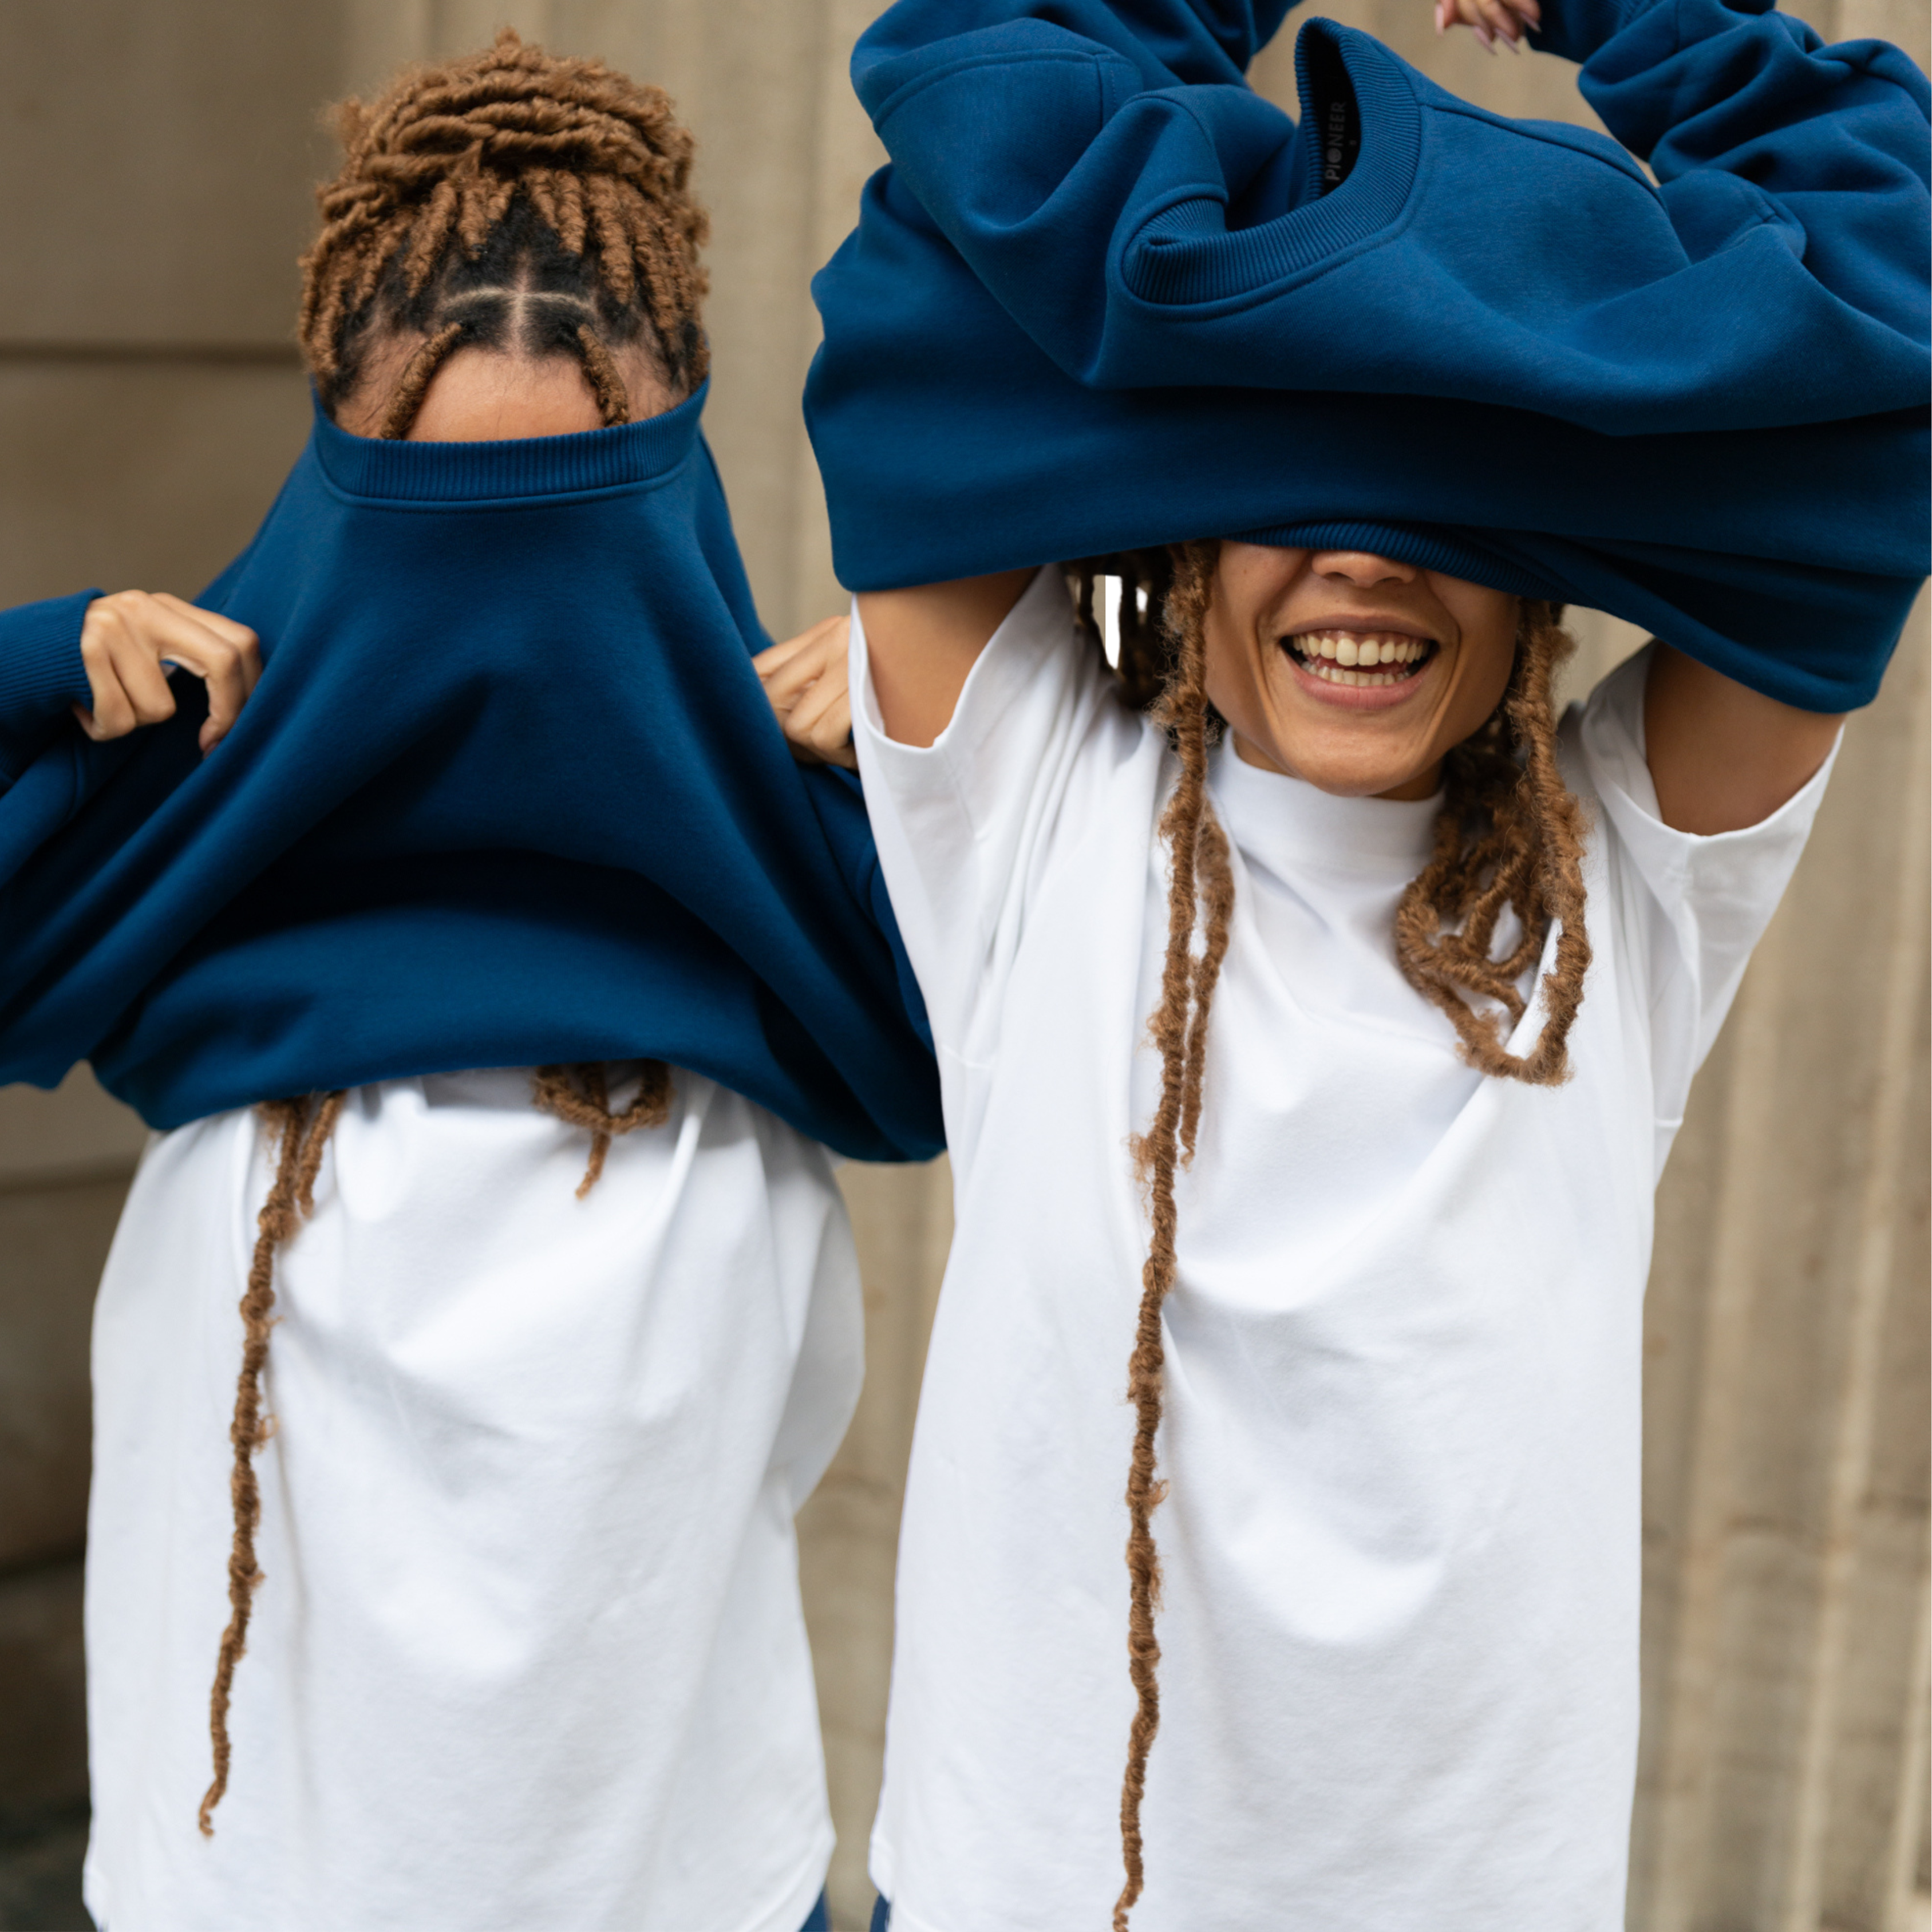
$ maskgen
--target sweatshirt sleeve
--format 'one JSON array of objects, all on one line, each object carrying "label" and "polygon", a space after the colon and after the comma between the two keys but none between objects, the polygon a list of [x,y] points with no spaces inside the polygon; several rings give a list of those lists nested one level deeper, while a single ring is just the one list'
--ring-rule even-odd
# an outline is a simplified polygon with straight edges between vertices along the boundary
[{"label": "sweatshirt sleeve", "polygon": [[1579,87],[1610,132],[1653,168],[1673,226],[1694,257],[1725,243],[1762,195],[1789,230],[1790,245],[1822,286],[1915,342],[1925,339],[1927,78],[1898,47],[1870,38],[1828,46],[1807,23],[1756,0],[1553,0],[1532,44],[1582,62]]},{"label": "sweatshirt sleeve", "polygon": [[[1299,39],[1300,124],[1246,88],[1240,70],[1284,10],[1168,0],[901,0],[859,43],[854,80],[904,185],[1000,305],[1068,376],[1099,389],[1200,386],[1426,395],[1530,409],[1612,434],[1778,427],[1923,406],[1928,386],[1927,100],[1924,76],[1897,48],[1869,40],[1827,48],[1802,23],[1745,0],[1550,0],[1546,46],[1586,58],[1583,88],[1624,146],[1592,131],[1487,114],[1445,92],[1366,35],[1316,20]],[[1625,149],[1652,159],[1660,190]]]},{"label": "sweatshirt sleeve", "polygon": [[101,592],[91,590],[0,610],[0,792],[13,784],[65,718],[73,703],[88,704],[92,691],[80,651],[82,628],[87,608]]}]

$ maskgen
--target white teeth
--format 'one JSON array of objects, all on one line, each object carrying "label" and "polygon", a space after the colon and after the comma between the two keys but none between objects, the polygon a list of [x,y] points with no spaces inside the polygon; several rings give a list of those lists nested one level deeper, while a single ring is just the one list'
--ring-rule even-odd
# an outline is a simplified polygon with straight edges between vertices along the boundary
[{"label": "white teeth", "polygon": [[1431,648],[1429,640],[1400,635],[1364,635],[1354,632],[1337,632],[1301,634],[1290,641],[1309,659],[1318,658],[1348,667],[1372,667],[1378,664],[1412,663],[1425,656]]},{"label": "white teeth", "polygon": [[[1402,681],[1412,674],[1408,668],[1428,656],[1433,647],[1430,640],[1401,635],[1364,636],[1351,631],[1301,634],[1283,642],[1292,644],[1311,674],[1331,682],[1356,686],[1384,686]],[[1378,674],[1371,668],[1378,665],[1400,665],[1404,669]]]}]

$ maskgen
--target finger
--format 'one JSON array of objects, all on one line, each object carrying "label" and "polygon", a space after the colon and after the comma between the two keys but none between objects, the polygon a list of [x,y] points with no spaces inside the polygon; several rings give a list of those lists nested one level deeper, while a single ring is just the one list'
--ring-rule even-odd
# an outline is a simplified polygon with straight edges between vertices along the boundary
[{"label": "finger", "polygon": [[83,622],[80,650],[90,686],[90,707],[76,709],[89,736],[98,740],[118,737],[134,730],[139,720],[116,670],[116,648],[125,622],[122,610],[112,599],[100,598],[88,605]]},{"label": "finger", "polygon": [[765,678],[802,652],[813,649],[835,632],[842,632],[850,620],[843,616],[825,619],[794,638],[771,646],[754,657],[753,663],[761,678]]},{"label": "finger", "polygon": [[842,693],[826,709],[815,723],[809,736],[814,748],[828,762],[856,771],[858,764],[854,746],[849,693]]},{"label": "finger", "polygon": [[225,618],[212,623],[216,615],[158,593],[130,607],[130,628],[138,638],[140,655],[156,664],[176,664],[202,680],[207,688],[208,710],[198,736],[204,752],[220,740],[232,727],[260,676],[259,646],[253,632]]},{"label": "finger", "polygon": [[[143,603],[128,604],[118,598],[103,601],[96,628],[98,645],[104,653],[103,678],[97,680],[90,670],[96,718],[115,736],[136,726],[158,724],[175,715],[176,701],[156,649],[148,633],[151,616]],[[87,632],[83,628],[82,661],[87,662]],[[113,692],[100,688],[110,677],[114,682]]]},{"label": "finger", "polygon": [[826,673],[827,667],[824,654],[817,648],[801,651],[764,680],[766,693],[775,710],[782,714],[788,711]]},{"label": "finger", "polygon": [[808,632],[772,646],[753,656],[753,664],[761,680],[768,680],[772,674],[809,647],[813,640]]},{"label": "finger", "polygon": [[848,650],[846,626],[842,620],[806,643],[764,680],[767,695],[775,708],[782,712],[790,709],[808,688],[822,679],[832,678],[842,688],[847,674]]},{"label": "finger", "polygon": [[1486,24],[1498,40],[1515,48],[1521,30],[1516,16],[1502,0],[1479,0]]},{"label": "finger", "polygon": [[[179,628],[169,633],[182,646],[172,652],[176,660],[203,678],[208,687],[212,735],[205,727],[202,735],[204,749],[226,734],[260,680],[261,668],[259,638],[253,630],[219,613],[204,610],[168,593],[154,593],[154,602]],[[164,645],[163,656],[171,654]]]},{"label": "finger", "polygon": [[808,746],[819,758],[830,762],[844,762],[851,741],[851,717],[848,692],[844,680],[824,677],[803,697],[784,722],[787,738],[794,744]]},{"label": "finger", "polygon": [[196,606],[168,592],[150,592],[153,602],[178,616],[203,628],[238,646],[254,646],[257,642],[256,633],[247,627],[220,613]]}]

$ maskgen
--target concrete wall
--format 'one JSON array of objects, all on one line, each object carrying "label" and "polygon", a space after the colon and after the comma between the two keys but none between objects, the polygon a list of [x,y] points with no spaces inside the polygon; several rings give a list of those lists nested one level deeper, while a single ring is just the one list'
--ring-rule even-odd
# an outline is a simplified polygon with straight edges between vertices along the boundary
[{"label": "concrete wall", "polygon": [[[1927,1924],[1926,1773],[1927,656],[1922,613],[1878,706],[1856,722],[1815,841],[1699,1090],[1663,1192],[1648,1347],[1645,1730],[1630,1923],[1649,1932],[1894,1932]],[[266,8],[236,0],[14,0],[0,17],[0,601],[133,583],[191,594],[244,539],[303,436],[308,404],[289,332],[310,182],[328,164],[316,110],[409,59],[468,48],[506,21],[562,48],[601,53],[670,88],[700,139],[700,187],[712,209],[716,388],[708,421],[766,621],[780,634],[838,605],[796,394],[815,336],[806,280],[842,234],[878,148],[845,85],[844,62],[870,0],[327,0]],[[85,1479],[86,1310],[140,1132],[81,1074],[56,1095],[0,1092],[0,1814],[69,1800],[82,1789],[76,1601]],[[845,1170],[866,1276],[871,1372],[859,1420],[802,1522],[804,1569],[842,1840],[832,1888],[841,1926],[864,1923],[864,1837],[877,1785],[890,1640],[891,1558],[920,1364],[951,1222],[944,1164],[923,1170]],[[1457,90],[1506,112],[1589,121],[1562,64],[1432,38],[1424,0],[1354,0],[1330,11],[1378,34]],[[1928,0],[1820,0],[1804,10],[1828,34],[1886,33],[1924,58]],[[1626,627],[1585,614],[1579,688],[1636,640]],[[1257,84],[1286,98],[1292,73],[1286,40],[1259,64]]]}]

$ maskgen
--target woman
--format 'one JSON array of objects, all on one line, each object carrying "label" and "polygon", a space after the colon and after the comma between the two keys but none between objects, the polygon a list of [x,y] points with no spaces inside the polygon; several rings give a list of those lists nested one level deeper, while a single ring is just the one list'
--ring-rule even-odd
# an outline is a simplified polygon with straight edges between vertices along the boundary
[{"label": "woman", "polygon": [[506,34],[481,56],[403,75],[373,106],[345,112],[346,157],[305,267],[301,335],[318,395],[314,437],[252,545],[194,606],[140,593],[60,599],[0,617],[10,784],[0,796],[0,1072],[49,1083],[82,1057],[156,1128],[111,1255],[97,1314],[87,1617],[94,1817],[86,1898],[106,1928],[673,1928],[776,1932],[819,1924],[831,1834],[791,1520],[843,1434],[862,1368],[857,1270],[827,1151],[902,1158],[938,1143],[929,1061],[855,790],[841,775],[800,772],[766,712],[751,662],[760,631],[699,422],[706,374],[690,144],[663,96],[591,62],[556,59]]},{"label": "woman", "polygon": [[[1666,184],[1662,196],[1603,137],[1478,114],[1358,34],[1304,28],[1298,128],[1239,84],[1278,7],[902,4],[861,42],[854,74],[893,159],[818,289],[827,338],[807,398],[854,620],[767,656],[766,684],[800,744],[835,746],[849,718],[889,884],[934,1027],[958,1230],[928,1356],[902,1530],[892,1710],[872,1870],[900,1932],[1116,1927],[1606,1932],[1619,1925],[1636,1722],[1640,1324],[1656,1180],[1690,1082],[1804,844],[1844,710],[1870,699],[1923,567],[1924,88],[1902,55],[1703,0],[1650,9],[1548,0],[1539,40],[1588,59],[1583,84]],[[1551,699],[1562,602],[1588,596],[1659,636],[1559,726]],[[1788,370],[1787,358],[1856,338],[1869,358]],[[1856,518],[1834,494],[1862,459],[1874,472]]]}]

